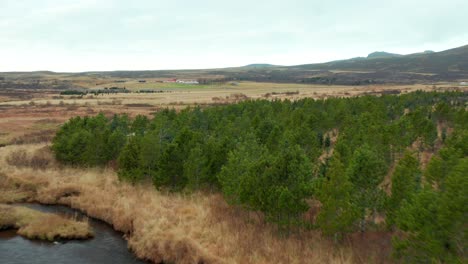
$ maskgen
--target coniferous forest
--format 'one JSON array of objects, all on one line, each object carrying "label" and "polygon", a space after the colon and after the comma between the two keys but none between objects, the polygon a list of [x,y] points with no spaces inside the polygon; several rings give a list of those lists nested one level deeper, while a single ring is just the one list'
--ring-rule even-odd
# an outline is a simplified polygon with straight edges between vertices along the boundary
[{"label": "coniferous forest", "polygon": [[[416,92],[397,96],[391,95],[345,98],[286,100],[252,100],[230,105],[188,108],[181,111],[167,109],[156,113],[153,117],[139,116],[131,119],[125,115],[118,115],[108,118],[102,114],[92,117],[74,117],[62,126],[54,138],[52,147],[58,160],[64,164],[74,166],[105,166],[116,163],[120,180],[135,183],[151,182],[158,189],[176,192],[197,191],[220,192],[229,204],[262,214],[265,220],[277,224],[280,231],[318,229],[338,243],[349,233],[380,229],[393,232],[394,257],[405,262],[462,262],[467,260],[468,227],[468,117],[467,110],[468,94],[463,92]],[[303,217],[313,207],[320,208],[314,219]]]}]

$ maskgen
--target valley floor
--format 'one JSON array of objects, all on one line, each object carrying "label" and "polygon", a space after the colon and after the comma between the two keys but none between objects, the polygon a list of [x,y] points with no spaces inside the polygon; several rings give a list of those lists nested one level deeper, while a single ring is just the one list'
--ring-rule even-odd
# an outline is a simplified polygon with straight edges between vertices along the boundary
[{"label": "valley floor", "polygon": [[[275,225],[265,224],[258,214],[227,205],[220,194],[206,192],[184,193],[168,193],[157,191],[150,182],[134,185],[120,182],[114,169],[80,169],[58,166],[47,147],[58,127],[73,116],[93,115],[102,112],[109,116],[118,113],[128,113],[131,117],[141,113],[148,116],[164,107],[181,109],[189,106],[233,103],[244,98],[232,94],[243,93],[247,98],[284,99],[339,97],[355,96],[370,92],[376,94],[395,89],[403,93],[421,89],[431,91],[434,87],[425,85],[376,87],[309,87],[297,85],[242,83],[238,86],[197,89],[193,88],[155,94],[122,94],[77,98],[65,97],[59,98],[57,93],[40,93],[32,99],[25,100],[12,97],[10,93],[0,96],[0,204],[16,202],[38,202],[46,204],[62,204],[82,211],[91,217],[103,220],[124,233],[129,247],[136,256],[157,263],[162,261],[180,263],[391,263],[391,234],[379,231],[351,234],[338,244],[323,236],[317,231],[294,231],[289,236],[279,233]],[[36,163],[10,164],[5,159],[22,149],[31,157],[41,157]],[[315,217],[312,209],[308,214]]]},{"label": "valley floor", "polygon": [[[391,251],[390,234],[379,232],[367,232],[363,234],[352,234],[340,244],[336,244],[316,231],[294,231],[288,236],[280,234],[274,225],[266,224],[255,214],[228,206],[220,195],[209,193],[188,193],[176,194],[157,191],[150,183],[133,186],[118,181],[116,173],[110,169],[77,169],[59,166],[54,162],[46,144],[31,144],[27,145],[12,145],[0,148],[0,203],[34,201],[46,204],[62,204],[85,212],[88,216],[102,220],[112,225],[115,229],[124,233],[129,247],[136,256],[157,263],[161,262],[190,263],[391,263]],[[48,160],[39,170],[34,163],[10,164],[5,160],[20,149],[24,149],[28,157],[39,156]]]}]

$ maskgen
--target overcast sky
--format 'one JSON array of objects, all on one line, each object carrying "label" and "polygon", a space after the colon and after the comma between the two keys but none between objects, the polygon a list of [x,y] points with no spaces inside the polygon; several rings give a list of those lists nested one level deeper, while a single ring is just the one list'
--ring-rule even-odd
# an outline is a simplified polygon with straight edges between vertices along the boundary
[{"label": "overcast sky", "polygon": [[267,63],[283,65],[314,63],[366,55],[374,51],[385,51],[405,54],[428,50],[439,51],[468,44],[468,0],[394,0],[390,1],[360,0],[349,1],[339,0],[227,0],[132,0],[0,0],[0,71],[25,71],[42,70],[65,71],[181,69],[239,66],[254,63]]}]

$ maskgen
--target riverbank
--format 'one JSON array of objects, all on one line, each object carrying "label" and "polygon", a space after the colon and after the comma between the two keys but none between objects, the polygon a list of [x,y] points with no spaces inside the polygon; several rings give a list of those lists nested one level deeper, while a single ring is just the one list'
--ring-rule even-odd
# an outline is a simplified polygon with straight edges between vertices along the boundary
[{"label": "riverbank", "polygon": [[35,201],[46,204],[62,204],[82,211],[91,217],[102,220],[112,225],[114,229],[125,233],[129,248],[140,258],[154,262],[198,263],[333,263],[390,262],[390,240],[388,234],[370,233],[363,235],[350,236],[343,244],[336,245],[315,231],[307,231],[295,232],[287,237],[279,235],[275,226],[264,223],[258,216],[227,205],[219,194],[203,193],[176,194],[157,191],[151,184],[132,185],[120,182],[112,169],[86,169],[62,168],[53,163],[42,169],[34,169],[29,166],[18,166],[6,163],[6,158],[19,149],[24,149],[29,156],[42,155],[38,150],[47,151],[44,144],[34,145],[12,145],[0,149],[1,186],[9,195],[9,200]]},{"label": "riverbank", "polygon": [[29,239],[35,239],[52,241],[64,239],[68,240],[77,239],[87,239],[93,237],[93,233],[86,221],[79,221],[52,214],[40,212],[35,210],[20,206],[13,206],[0,204],[0,230],[13,229],[17,229],[17,234],[18,234]]},{"label": "riverbank", "polygon": [[16,205],[44,213],[56,215],[77,220],[83,220],[87,222],[92,230],[94,235],[92,239],[80,240],[57,240],[52,243],[40,240],[31,240],[18,235],[16,231],[12,229],[4,231],[0,231],[0,254],[2,263],[17,264],[29,263],[42,264],[58,263],[63,264],[93,264],[97,263],[102,264],[144,264],[148,262],[138,260],[134,254],[127,249],[127,241],[122,237],[122,233],[116,231],[109,225],[105,222],[88,217],[77,210],[61,205],[43,205],[36,203],[21,203]]}]

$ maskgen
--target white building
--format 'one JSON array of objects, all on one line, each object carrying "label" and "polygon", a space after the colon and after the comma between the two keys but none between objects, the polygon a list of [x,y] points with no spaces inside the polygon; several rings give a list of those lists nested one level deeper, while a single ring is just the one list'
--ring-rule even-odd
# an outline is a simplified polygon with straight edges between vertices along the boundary
[{"label": "white building", "polygon": [[460,82],[460,85],[463,86],[468,86],[468,82]]},{"label": "white building", "polygon": [[186,84],[199,84],[199,82],[195,80],[177,80],[177,83]]}]

